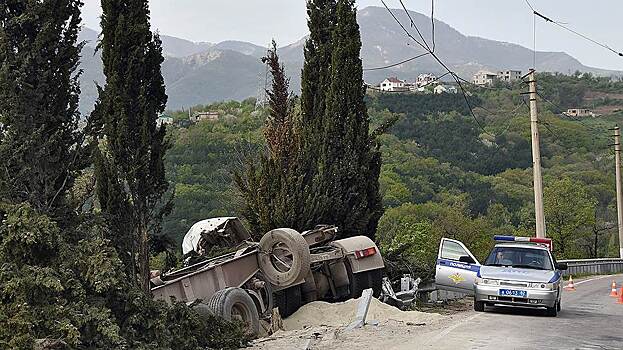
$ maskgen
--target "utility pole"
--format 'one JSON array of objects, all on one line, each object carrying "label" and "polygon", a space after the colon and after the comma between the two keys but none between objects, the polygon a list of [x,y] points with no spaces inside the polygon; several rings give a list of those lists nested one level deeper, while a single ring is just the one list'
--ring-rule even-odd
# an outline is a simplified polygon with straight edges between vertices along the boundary
[{"label": "utility pole", "polygon": [[531,125],[532,153],[533,159],[533,174],[535,205],[536,231],[536,237],[541,238],[546,238],[546,233],[543,202],[543,192],[541,170],[540,143],[538,125],[537,96],[537,87],[536,83],[535,70],[531,69],[529,76],[530,115]]},{"label": "utility pole", "polygon": [[616,182],[617,205],[618,223],[619,242],[620,252],[620,257],[623,258],[623,198],[621,178],[621,150],[620,135],[621,137],[620,129],[618,125],[613,129],[615,133],[614,135],[615,139],[614,147],[615,145],[615,162],[616,166],[615,170]]}]

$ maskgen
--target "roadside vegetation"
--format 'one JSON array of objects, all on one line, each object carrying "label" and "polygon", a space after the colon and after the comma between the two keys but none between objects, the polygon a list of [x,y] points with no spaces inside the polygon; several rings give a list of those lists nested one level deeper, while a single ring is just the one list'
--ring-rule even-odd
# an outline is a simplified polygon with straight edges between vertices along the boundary
[{"label": "roadside vegetation", "polygon": [[[463,240],[482,260],[494,234],[532,235],[534,231],[528,113],[520,98],[520,86],[497,86],[493,89],[469,89],[479,123],[475,122],[461,95],[365,95],[360,56],[361,43],[353,0],[314,0],[307,2],[311,37],[306,41],[301,97],[291,96],[275,44],[265,58],[273,78],[266,105],[251,99],[193,107],[194,111],[214,111],[219,118],[170,127],[155,124],[167,101],[161,72],[162,50],[159,37],[150,30],[148,0],[102,0],[102,33],[99,43],[106,78],[93,113],[79,129],[79,111],[80,0],[8,1],[0,4],[0,343],[0,349],[53,349],[96,348],[119,349],[174,349],[237,348],[249,341],[241,326],[212,317],[201,317],[186,303],[153,301],[150,291],[151,270],[179,265],[179,241],[194,222],[214,216],[238,216],[245,219],[256,238],[269,228],[284,227],[306,230],[317,224],[339,225],[341,237],[365,235],[378,241],[392,276],[408,271],[425,278],[432,276],[440,237]],[[621,116],[621,83],[579,74],[571,76],[540,74],[543,95],[551,102],[541,107],[546,221],[559,259],[614,256],[619,245],[615,234],[613,156],[607,131]],[[603,107],[604,116],[577,121],[559,114],[563,109],[583,106]],[[189,111],[169,111],[176,123],[185,119]]]},{"label": "roadside vegetation", "polygon": [[[462,95],[371,94],[366,97],[372,130],[395,118],[395,124],[379,137],[383,162],[380,174],[380,191],[385,211],[379,222],[376,239],[389,263],[392,275],[410,271],[422,277],[433,276],[439,240],[442,236],[463,240],[481,260],[490,248],[494,234],[534,235],[534,225],[529,112],[518,94],[526,88],[518,84],[490,89],[470,88],[477,118],[486,126],[483,132],[469,114]],[[587,100],[576,101],[572,98],[578,86],[589,95],[619,91],[621,83],[583,75],[538,74],[543,96],[550,102],[540,101],[542,149],[546,215],[548,235],[554,239],[558,259],[616,256],[617,250],[614,158],[608,129],[614,126],[623,114],[617,113],[578,120],[558,113],[559,109],[587,105]],[[231,175],[241,166],[240,155],[249,150],[263,149],[263,123],[269,111],[250,100],[226,103],[241,111],[228,120],[204,121],[187,128],[173,130],[173,146],[166,164],[177,192],[174,214],[165,219],[165,232],[173,239],[179,241],[193,220],[185,222],[183,218],[201,219],[211,215],[244,215]],[[200,107],[204,110],[219,110],[221,103]],[[560,90],[550,90],[548,86],[560,86]]]},{"label": "roadside vegetation", "polygon": [[81,0],[46,1],[2,1],[0,8],[0,173],[0,349],[174,349],[237,348],[249,340],[240,325],[223,321],[213,316],[201,317],[183,302],[174,300],[169,304],[151,299],[149,287],[151,246],[159,232],[162,217],[170,207],[163,158],[169,146],[165,128],[156,128],[156,118],[167,102],[160,67],[163,59],[160,39],[150,31],[148,1],[103,0],[101,47],[107,82],[101,87],[96,109],[85,128],[78,128],[79,62],[82,44],[78,42]]}]

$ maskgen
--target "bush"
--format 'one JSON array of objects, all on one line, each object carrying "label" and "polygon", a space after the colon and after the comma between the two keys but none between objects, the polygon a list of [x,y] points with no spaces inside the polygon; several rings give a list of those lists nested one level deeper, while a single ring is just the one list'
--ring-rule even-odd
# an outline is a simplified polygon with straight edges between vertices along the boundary
[{"label": "bush", "polygon": [[[1,222],[0,227],[0,349],[31,349],[35,347],[59,348],[150,349],[233,349],[245,345],[248,339],[241,326],[215,318],[204,319],[181,301],[168,305],[161,301],[155,301],[141,292],[137,287],[128,283],[116,251],[105,238],[106,229],[93,222],[85,222],[73,232],[62,232],[54,221],[24,204],[0,207]],[[77,241],[69,241],[68,237],[78,237]]]}]

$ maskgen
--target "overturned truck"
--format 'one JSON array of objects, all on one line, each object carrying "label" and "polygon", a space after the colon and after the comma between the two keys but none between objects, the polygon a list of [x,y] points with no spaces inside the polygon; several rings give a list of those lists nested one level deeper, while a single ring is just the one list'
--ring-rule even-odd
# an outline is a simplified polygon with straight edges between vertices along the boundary
[{"label": "overturned truck", "polygon": [[170,271],[152,279],[152,291],[154,298],[170,302],[174,299],[192,304],[199,313],[216,315],[229,320],[239,320],[245,323],[251,332],[258,333],[260,329],[260,319],[270,319],[274,307],[278,308],[281,315],[286,317],[292,314],[303,304],[317,300],[341,300],[359,297],[364,289],[372,288],[375,296],[379,296],[382,289],[382,273],[384,265],[379,249],[372,240],[364,236],[335,240],[338,229],[334,226],[322,225],[302,233],[286,228],[275,229],[263,235],[259,242],[254,242],[238,218],[210,218],[195,224],[186,235],[182,247],[185,255],[194,254],[202,257],[217,240],[238,246],[234,252],[190,264],[182,269]]}]

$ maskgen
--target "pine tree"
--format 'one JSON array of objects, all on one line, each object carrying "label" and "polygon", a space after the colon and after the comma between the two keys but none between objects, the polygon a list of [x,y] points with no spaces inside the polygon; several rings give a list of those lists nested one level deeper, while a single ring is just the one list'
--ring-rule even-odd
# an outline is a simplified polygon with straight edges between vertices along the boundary
[{"label": "pine tree", "polygon": [[269,105],[269,115],[266,120],[263,131],[268,151],[260,156],[259,162],[249,160],[242,171],[234,173],[234,180],[245,202],[245,215],[251,226],[252,231],[258,239],[266,232],[277,227],[292,227],[300,230],[299,210],[296,205],[301,198],[300,183],[300,166],[297,160],[300,145],[299,136],[295,128],[297,114],[295,112],[296,98],[289,92],[289,80],[285,73],[285,67],[280,63],[275,41],[262,61],[269,67],[272,78],[271,89],[266,91]]},{"label": "pine tree", "polygon": [[103,212],[113,232],[111,239],[123,259],[129,276],[138,276],[136,281],[145,293],[149,293],[149,246],[150,236],[159,233],[162,216],[168,208],[162,197],[168,190],[163,160],[165,153],[169,146],[165,138],[166,132],[164,127],[157,127],[156,120],[165,107],[167,99],[161,68],[163,60],[160,38],[150,31],[148,0],[102,0],[103,13],[101,18],[102,36],[99,46],[102,56],[106,85],[100,89],[99,98],[90,120],[93,132],[100,140],[99,150],[94,152],[97,158],[96,165],[97,190]]},{"label": "pine tree", "polygon": [[0,200],[10,203],[29,202],[32,207],[62,223],[68,219],[69,209],[65,206],[66,193],[72,186],[77,171],[84,164],[81,155],[81,136],[76,130],[80,115],[78,111],[79,85],[79,55],[83,44],[77,44],[78,34],[80,30],[80,0],[38,1],[5,0],[0,3]]},{"label": "pine tree", "polygon": [[269,49],[267,56],[262,58],[262,62],[268,65],[272,76],[272,86],[271,90],[266,91],[268,98],[270,113],[264,129],[264,135],[272,158],[279,161],[286,169],[296,154],[295,150],[298,145],[298,141],[294,129],[295,120],[294,115],[295,100],[289,90],[289,80],[286,75],[284,65],[280,63],[278,55],[276,42],[273,39],[271,49]]},{"label": "pine tree", "polygon": [[338,0],[336,7],[336,26],[333,32],[333,51],[331,65],[331,83],[326,100],[326,111],[324,119],[321,156],[315,181],[319,195],[317,202],[323,210],[317,218],[338,226],[343,237],[364,234],[373,238],[380,218],[383,212],[378,181],[381,163],[380,152],[374,136],[370,134],[365,95],[362,63],[360,58],[361,42],[354,4],[354,0]]}]

